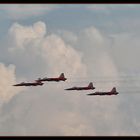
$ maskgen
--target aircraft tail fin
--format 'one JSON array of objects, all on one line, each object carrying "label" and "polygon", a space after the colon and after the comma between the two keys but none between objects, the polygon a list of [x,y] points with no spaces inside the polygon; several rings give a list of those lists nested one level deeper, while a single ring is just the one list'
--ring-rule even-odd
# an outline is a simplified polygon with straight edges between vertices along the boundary
[{"label": "aircraft tail fin", "polygon": [[113,87],[111,91],[111,92],[116,93],[116,87]]},{"label": "aircraft tail fin", "polygon": [[88,86],[90,88],[96,88],[94,87],[93,87],[93,83],[91,81]]},{"label": "aircraft tail fin", "polygon": [[40,83],[42,83],[41,78],[37,78],[39,79],[35,80],[35,82]]},{"label": "aircraft tail fin", "polygon": [[41,78],[36,79],[38,80],[34,80],[37,82],[41,81]]},{"label": "aircraft tail fin", "polygon": [[60,78],[65,78],[64,73],[61,73],[59,77]]}]

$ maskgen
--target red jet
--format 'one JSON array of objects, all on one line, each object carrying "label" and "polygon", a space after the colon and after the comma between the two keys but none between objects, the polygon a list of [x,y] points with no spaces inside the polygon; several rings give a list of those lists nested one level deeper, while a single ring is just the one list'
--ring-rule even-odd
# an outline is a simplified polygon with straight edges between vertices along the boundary
[{"label": "red jet", "polygon": [[98,92],[87,94],[88,95],[115,95],[120,94],[116,91],[116,87],[113,87],[111,91],[109,92]]},{"label": "red jet", "polygon": [[66,89],[64,90],[92,90],[96,88],[94,86],[93,88],[93,83],[91,81],[87,87],[74,87]]},{"label": "red jet", "polygon": [[65,79],[64,73],[61,73],[59,77],[55,78],[49,78],[45,77],[47,78],[41,78],[43,79],[39,78],[38,79],[37,81],[42,81],[40,82],[45,81],[57,81],[55,82],[64,81],[68,79],[66,77]]},{"label": "red jet", "polygon": [[41,85],[45,84],[40,81],[36,81],[34,82],[21,82],[23,83],[12,85],[15,86],[43,86]]}]

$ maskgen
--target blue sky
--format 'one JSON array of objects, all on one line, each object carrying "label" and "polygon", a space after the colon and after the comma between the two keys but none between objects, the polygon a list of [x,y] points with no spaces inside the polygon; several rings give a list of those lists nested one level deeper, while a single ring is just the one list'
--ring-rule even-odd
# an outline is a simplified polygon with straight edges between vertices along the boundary
[{"label": "blue sky", "polygon": [[[73,4],[44,4],[29,5],[9,4],[1,4],[0,7],[0,92],[0,135],[37,135],[54,136],[58,135],[67,136],[71,135],[78,136],[103,136],[107,135],[116,136],[124,135],[131,136],[138,136],[140,133],[139,107],[139,95],[140,89],[139,85],[140,79],[140,66],[139,62],[140,42],[140,5],[132,4]],[[86,94],[94,91],[74,92],[67,92],[63,89],[74,86],[87,86],[91,81],[96,88],[95,91],[110,91],[114,85],[120,94],[116,96],[92,97],[87,97]],[[68,79],[66,82],[50,83],[46,83],[41,87],[22,88],[12,87],[13,84],[25,81],[33,81],[40,77],[58,77],[63,71]]]}]

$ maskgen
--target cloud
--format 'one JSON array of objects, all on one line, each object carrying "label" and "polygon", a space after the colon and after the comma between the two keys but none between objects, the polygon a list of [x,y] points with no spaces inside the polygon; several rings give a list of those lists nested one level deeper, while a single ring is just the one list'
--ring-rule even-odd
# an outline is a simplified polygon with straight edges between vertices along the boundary
[{"label": "cloud", "polygon": [[48,4],[49,5],[45,4],[15,4],[13,5],[4,5],[0,7],[0,10],[3,10],[7,15],[10,19],[14,19],[16,20],[21,19],[25,19],[27,18],[39,16],[47,13],[52,10],[56,9],[57,7],[56,5]]},{"label": "cloud", "polygon": [[53,35],[48,36],[46,40],[43,44],[43,51],[44,53],[43,58],[44,56],[46,60],[49,60],[48,63],[50,70],[54,73],[56,71],[63,71],[69,75],[67,76],[74,75],[79,75],[79,72],[83,74],[84,75],[86,75],[86,67],[81,61],[82,55],[79,51],[77,54],[77,51],[69,45],[65,44],[65,43],[59,36],[55,35],[51,34]]},{"label": "cloud", "polygon": [[[128,69],[128,71],[132,69],[134,70],[134,71],[139,69],[140,67],[138,62],[137,64],[137,61],[139,57],[138,53],[139,49],[139,39],[137,31],[136,33],[131,32],[133,33],[127,33],[129,34],[123,33],[119,34],[116,36],[117,35],[112,35],[113,42],[112,53],[115,58],[116,64],[117,62],[118,67],[124,67],[124,69]],[[121,49],[123,51],[118,51]]]},{"label": "cloud", "polygon": [[[51,83],[47,82],[41,87],[32,87],[15,96],[2,106],[0,113],[0,130],[1,134],[12,135],[18,135],[22,136],[33,135],[55,136],[59,135],[66,136],[72,135],[79,136],[99,136],[110,135],[114,136],[123,135],[139,135],[139,111],[136,109],[139,103],[139,95],[130,95],[122,94],[120,90],[127,90],[126,86],[119,82],[121,68],[132,68],[128,63],[124,63],[127,59],[132,62],[134,62],[132,71],[139,66],[136,61],[138,57],[138,53],[136,53],[136,59],[133,49],[138,52],[139,37],[136,38],[134,34],[122,34],[124,33],[109,36],[94,26],[82,30],[77,34],[64,31],[57,33],[49,33],[48,34],[46,24],[40,21],[30,26],[24,26],[18,23],[13,24],[9,30],[7,41],[8,43],[10,39],[10,45],[6,45],[8,49],[5,60],[10,59],[9,61],[16,66],[16,79],[18,80],[23,77],[27,80],[33,80],[38,76],[58,76],[63,71],[69,79],[65,82]],[[114,86],[116,86],[120,94],[117,96],[103,96],[105,97],[98,96],[90,97],[85,95],[90,91],[76,92],[75,91],[69,92],[65,91],[64,88],[77,85],[81,86],[87,84],[91,80],[95,84],[96,90],[108,91]],[[125,49],[129,49],[128,53],[132,54],[133,57],[129,58],[126,53]],[[122,58],[126,55],[126,60]],[[111,81],[116,79],[115,83]],[[6,67],[11,70],[12,68]],[[120,48],[123,52],[120,52]]]},{"label": "cloud", "polygon": [[90,4],[92,5],[88,5],[87,8],[89,10],[100,13],[107,15],[109,15],[113,12],[117,10],[130,10],[139,9],[139,6],[134,4],[123,4],[125,5],[117,4],[118,5],[114,4],[116,5],[112,4],[99,4],[101,5],[94,4]]},{"label": "cloud", "polygon": [[60,36],[64,41],[65,39],[65,42],[72,45],[72,46],[77,42],[78,36],[74,33],[70,31],[62,30],[57,30],[56,34]]},{"label": "cloud", "polygon": [[[93,83],[97,81],[97,87],[103,88],[104,90],[112,88],[114,85],[114,83],[107,83],[103,85],[107,87],[102,87],[101,85],[103,84],[100,84],[101,80],[107,80],[107,78],[111,77],[115,79],[119,79],[119,72],[118,72],[116,64],[115,64],[112,56],[111,55],[109,48],[111,44],[111,41],[108,36],[106,36],[99,30],[95,27],[94,26],[87,28],[80,32],[79,35],[78,42],[76,45],[78,50],[79,48],[83,53],[84,51],[84,61],[87,65],[88,69],[88,74],[93,76],[89,79],[94,79]],[[117,86],[120,84],[117,82],[116,81],[115,86]]]},{"label": "cloud", "polygon": [[88,10],[100,13],[109,15],[110,13],[110,8],[109,10],[108,6],[104,5],[91,5],[87,6],[87,8]]},{"label": "cloud", "polygon": [[13,64],[12,66],[12,64],[7,67],[2,63],[0,63],[0,78],[1,76],[0,81],[0,94],[1,102],[4,103],[2,102],[7,102],[15,95],[22,91],[22,88],[17,88],[19,89],[14,88],[12,85],[16,83],[15,67]]},{"label": "cloud", "polygon": [[[68,44],[59,36],[55,34],[45,35],[47,34],[46,29],[45,23],[44,23],[40,21],[29,27],[23,26],[16,23],[10,28],[9,33],[9,37],[12,38],[11,41],[13,43],[9,49],[9,54],[13,56],[17,56],[18,53],[20,53],[20,58],[17,60],[21,59],[21,61],[23,61],[27,60],[26,63],[20,63],[17,61],[16,65],[25,65],[25,68],[28,64],[28,69],[38,69],[38,65],[32,65],[38,61],[41,62],[42,60],[41,66],[43,70],[44,68],[44,73],[46,73],[46,71],[51,74],[57,74],[57,75],[63,72],[69,75],[70,74],[77,75],[75,74],[81,73],[86,76],[86,66],[82,63],[81,58],[82,60],[82,53],[78,52]],[[14,59],[13,62],[14,63],[16,59]],[[32,72],[31,70],[31,74],[32,76]]]},{"label": "cloud", "polygon": [[113,32],[111,33],[117,32],[115,33],[128,32],[139,32],[139,28],[140,22],[138,17],[139,9],[140,11],[140,6],[136,4],[102,4],[94,4],[90,5],[86,5],[88,6],[86,7],[88,11],[98,17],[99,18],[96,18],[98,22],[96,22],[96,25],[101,27],[101,28],[107,32]]},{"label": "cloud", "polygon": [[[46,83],[42,88],[28,88],[23,94],[19,94],[10,100],[10,102],[4,105],[1,111],[1,132],[6,133],[7,131],[9,135],[97,135],[108,134],[113,131],[109,128],[107,122],[111,120],[114,122],[114,117],[118,112],[117,107],[119,103],[118,99],[106,99],[102,102],[99,98],[95,97],[94,103],[92,98],[88,98],[85,94],[87,93],[77,93],[73,92],[69,93],[63,90],[65,86],[73,86],[73,84],[77,84],[82,85],[81,82],[71,82],[76,77],[83,77],[100,75],[101,76],[118,76],[117,70],[112,59],[104,45],[109,43],[97,28],[91,27],[81,31],[79,36],[75,35],[76,39],[69,40],[69,43],[57,34],[52,33],[48,35],[45,23],[41,22],[34,23],[32,26],[24,26],[17,23],[13,24],[9,30],[10,46],[8,49],[11,62],[15,64],[18,72],[20,70],[18,77],[23,77],[27,79],[35,78],[37,74],[39,75],[46,73],[57,76],[60,72],[64,72],[68,78],[73,76],[68,83]],[[104,127],[98,126],[97,122],[101,121],[109,130],[104,131]],[[112,106],[107,108],[103,104],[112,104]],[[65,39],[70,37],[71,34],[64,32],[67,36]],[[89,84],[89,79],[86,79],[85,83]],[[100,85],[96,84],[98,90],[99,86]],[[110,84],[108,88],[113,87]],[[111,69],[108,71],[108,66]],[[101,119],[97,116],[102,116]],[[111,115],[112,111],[114,115]]]},{"label": "cloud", "polygon": [[28,47],[28,44],[32,41],[36,41],[37,39],[41,39],[46,33],[46,27],[44,23],[42,22],[38,22],[36,23],[31,27],[25,27],[17,23],[13,23],[15,24],[10,28],[9,33],[10,38],[11,36],[11,41],[12,39],[14,44],[15,42],[16,47],[18,47],[24,49],[24,47]]}]

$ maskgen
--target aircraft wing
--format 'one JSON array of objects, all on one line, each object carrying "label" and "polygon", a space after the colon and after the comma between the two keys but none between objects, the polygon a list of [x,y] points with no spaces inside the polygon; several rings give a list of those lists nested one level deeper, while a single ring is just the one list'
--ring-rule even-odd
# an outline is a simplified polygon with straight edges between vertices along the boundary
[{"label": "aircraft wing", "polygon": [[69,89],[64,89],[67,90],[75,90],[72,88],[67,88]]},{"label": "aircraft wing", "polygon": [[88,93],[90,94],[86,94],[89,95],[97,95],[94,93]]},{"label": "aircraft wing", "polygon": [[71,87],[73,88],[64,89],[67,90],[77,90],[77,87]]}]

